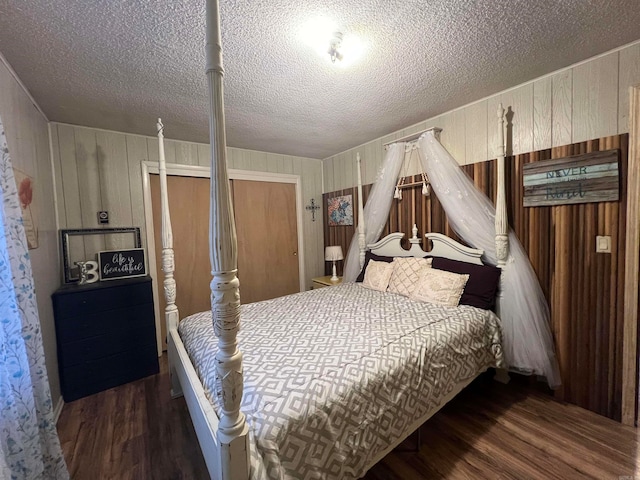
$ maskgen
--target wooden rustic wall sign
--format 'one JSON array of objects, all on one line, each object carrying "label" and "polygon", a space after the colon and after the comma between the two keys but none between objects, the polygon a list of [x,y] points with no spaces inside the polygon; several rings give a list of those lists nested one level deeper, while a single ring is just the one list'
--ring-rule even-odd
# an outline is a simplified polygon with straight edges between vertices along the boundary
[{"label": "wooden rustic wall sign", "polygon": [[613,201],[619,200],[619,150],[616,149],[536,162],[524,165],[523,172],[523,184],[524,188],[523,203],[524,207],[546,206],[583,203]]}]

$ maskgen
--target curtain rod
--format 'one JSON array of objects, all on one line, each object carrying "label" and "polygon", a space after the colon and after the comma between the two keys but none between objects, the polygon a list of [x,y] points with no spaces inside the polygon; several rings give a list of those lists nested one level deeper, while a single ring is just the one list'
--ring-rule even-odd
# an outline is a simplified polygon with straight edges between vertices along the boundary
[{"label": "curtain rod", "polygon": [[414,140],[419,138],[422,134],[432,130],[435,131],[436,135],[443,131],[438,127],[432,127],[427,129],[420,131],[416,133],[410,134],[400,138],[383,144],[384,148],[385,147],[394,143],[401,142],[406,142]]}]

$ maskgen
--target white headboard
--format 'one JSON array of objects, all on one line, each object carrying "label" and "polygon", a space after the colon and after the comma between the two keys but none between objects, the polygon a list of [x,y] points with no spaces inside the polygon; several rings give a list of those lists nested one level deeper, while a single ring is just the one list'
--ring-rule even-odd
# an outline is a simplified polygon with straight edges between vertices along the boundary
[{"label": "white headboard", "polygon": [[418,257],[433,256],[446,258],[465,262],[473,264],[482,265],[481,257],[485,251],[467,247],[452,239],[444,235],[437,233],[429,233],[425,234],[426,239],[432,243],[432,248],[428,251],[423,250],[419,245],[421,241],[417,236],[417,228],[415,224],[413,228],[412,236],[409,240],[411,244],[411,248],[407,250],[401,247],[401,240],[405,235],[402,233],[393,233],[372,244],[368,245],[369,250],[374,254],[383,256],[396,257]]}]

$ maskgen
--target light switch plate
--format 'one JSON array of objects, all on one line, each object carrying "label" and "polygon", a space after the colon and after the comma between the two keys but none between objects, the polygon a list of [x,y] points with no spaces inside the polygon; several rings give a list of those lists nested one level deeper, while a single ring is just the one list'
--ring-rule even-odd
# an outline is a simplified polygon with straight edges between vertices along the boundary
[{"label": "light switch plate", "polygon": [[611,236],[596,236],[596,252],[599,253],[611,253]]}]

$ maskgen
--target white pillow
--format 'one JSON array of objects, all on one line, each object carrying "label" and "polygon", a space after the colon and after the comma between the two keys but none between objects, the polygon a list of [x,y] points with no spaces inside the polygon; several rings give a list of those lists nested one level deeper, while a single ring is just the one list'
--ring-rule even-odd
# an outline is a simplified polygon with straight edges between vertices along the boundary
[{"label": "white pillow", "polygon": [[393,273],[389,282],[389,286],[388,291],[409,297],[420,277],[423,269],[431,268],[432,258],[396,257],[393,261]]},{"label": "white pillow", "polygon": [[370,260],[367,266],[362,284],[364,287],[375,290],[382,291],[386,291],[393,271],[393,264],[391,263]]},{"label": "white pillow", "polygon": [[458,305],[466,284],[469,278],[468,274],[463,275],[436,269],[430,268],[423,271],[409,299],[448,306],[456,306]]}]

